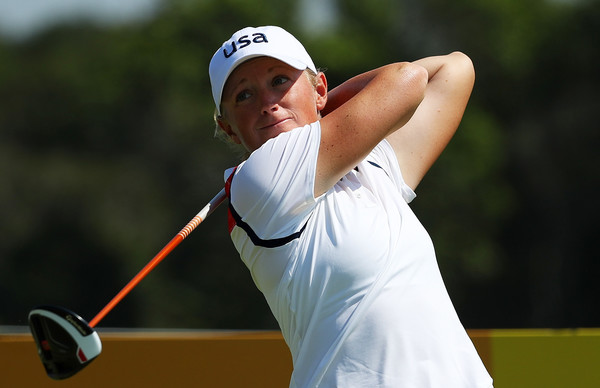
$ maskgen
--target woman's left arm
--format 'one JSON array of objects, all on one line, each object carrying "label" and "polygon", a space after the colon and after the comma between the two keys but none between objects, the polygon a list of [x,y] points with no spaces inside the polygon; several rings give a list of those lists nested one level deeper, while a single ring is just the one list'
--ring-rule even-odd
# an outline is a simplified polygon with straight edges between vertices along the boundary
[{"label": "woman's left arm", "polygon": [[410,120],[402,127],[388,136],[387,139],[394,149],[405,181],[411,188],[415,189],[427,172],[443,151],[459,126],[473,87],[475,77],[473,65],[469,57],[459,52],[454,52],[448,55],[429,57],[413,62],[427,69],[428,75],[428,82],[425,92],[425,97]]}]

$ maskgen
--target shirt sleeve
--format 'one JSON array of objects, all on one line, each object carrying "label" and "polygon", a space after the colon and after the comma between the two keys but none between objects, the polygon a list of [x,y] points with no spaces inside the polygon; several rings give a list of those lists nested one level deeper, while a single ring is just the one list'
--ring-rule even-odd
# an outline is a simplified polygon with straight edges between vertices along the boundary
[{"label": "shirt sleeve", "polygon": [[300,127],[269,140],[252,154],[246,161],[237,168],[231,184],[230,201],[233,208],[261,239],[271,239],[285,237],[298,231],[304,224],[310,215],[315,205],[314,190],[316,164],[320,142],[320,123],[316,122],[304,127]]},{"label": "shirt sleeve", "polygon": [[401,171],[395,152],[387,140],[382,140],[370,154],[367,160],[372,160],[384,169],[397,188],[400,192],[404,200],[409,203],[416,197],[416,193],[412,189],[404,180]]}]

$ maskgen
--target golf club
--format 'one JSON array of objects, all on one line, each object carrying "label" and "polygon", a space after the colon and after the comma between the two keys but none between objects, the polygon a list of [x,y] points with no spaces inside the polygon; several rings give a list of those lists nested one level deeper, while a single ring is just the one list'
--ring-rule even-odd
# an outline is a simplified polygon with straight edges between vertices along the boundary
[{"label": "golf club", "polygon": [[85,367],[100,354],[102,346],[99,336],[93,328],[146,276],[184,239],[226,199],[225,189],[222,189],[166,246],[135,276],[129,282],[88,324],[83,318],[71,311],[61,307],[45,305],[39,306],[31,310],[28,317],[30,329],[37,347],[39,356],[49,377],[56,380],[64,379],[72,376]]}]

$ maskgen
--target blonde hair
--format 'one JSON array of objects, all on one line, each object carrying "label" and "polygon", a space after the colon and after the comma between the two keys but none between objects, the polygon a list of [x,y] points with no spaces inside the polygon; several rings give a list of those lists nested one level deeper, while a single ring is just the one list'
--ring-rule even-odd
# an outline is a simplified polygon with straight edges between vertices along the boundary
[{"label": "blonde hair", "polygon": [[[221,114],[220,116],[216,107],[213,114],[214,123],[215,123],[214,137],[222,141],[228,145],[232,150],[232,151],[243,159],[245,159],[251,154],[240,144],[235,143],[227,133],[220,127],[219,122],[223,117]],[[307,68],[304,73],[305,73],[311,83],[315,89],[318,84],[318,79],[317,74],[312,71],[313,70]],[[322,70],[316,69],[320,72]]]}]

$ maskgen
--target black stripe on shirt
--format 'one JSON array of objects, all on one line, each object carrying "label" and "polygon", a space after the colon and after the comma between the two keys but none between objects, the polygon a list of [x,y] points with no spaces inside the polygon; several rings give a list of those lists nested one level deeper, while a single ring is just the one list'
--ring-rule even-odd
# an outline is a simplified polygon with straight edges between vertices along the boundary
[{"label": "black stripe on shirt", "polygon": [[268,248],[274,248],[282,246],[300,237],[306,227],[306,222],[301,230],[290,235],[285,237],[273,239],[262,239],[256,235],[256,234],[250,226],[242,220],[238,213],[234,209],[230,201],[229,206],[229,211],[236,223],[236,225],[243,229],[251,240],[254,245],[263,247]]}]

